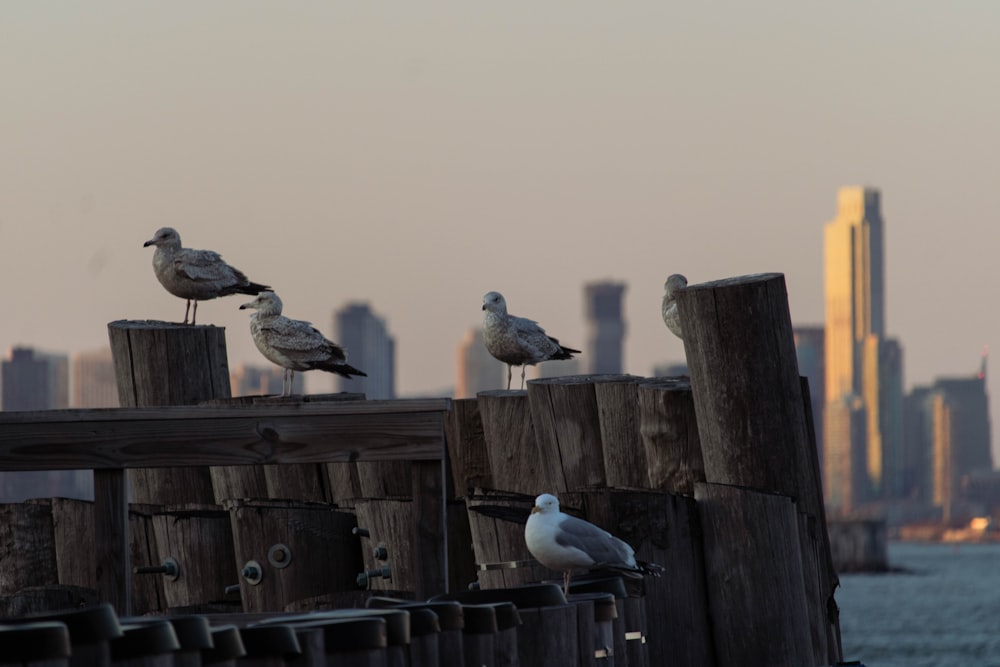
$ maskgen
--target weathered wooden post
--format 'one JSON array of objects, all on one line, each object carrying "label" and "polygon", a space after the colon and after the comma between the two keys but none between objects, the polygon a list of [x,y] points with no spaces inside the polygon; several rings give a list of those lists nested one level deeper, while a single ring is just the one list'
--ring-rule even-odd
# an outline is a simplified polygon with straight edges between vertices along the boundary
[{"label": "weathered wooden post", "polygon": [[477,488],[494,488],[483,424],[477,398],[453,400],[446,424],[446,439],[452,479],[454,488],[449,491],[448,497],[464,497]]},{"label": "weathered wooden post", "polygon": [[492,390],[478,393],[477,398],[482,424],[487,456],[494,488],[504,491],[538,495],[541,489],[551,488],[555,482],[550,476],[550,468],[539,461],[535,430],[529,405],[528,393],[523,391]]},{"label": "weathered wooden post", "polygon": [[694,483],[706,480],[690,382],[687,378],[660,378],[642,383],[638,388],[638,404],[641,436],[648,466],[646,486],[652,489],[693,496]]},{"label": "weathered wooden post", "polygon": [[[684,339],[707,482],[712,485],[729,485],[793,497],[796,509],[815,522],[825,522],[820,480],[811,456],[816,455],[808,431],[783,274],[771,273],[738,277],[690,286],[676,296],[685,334]],[[810,653],[809,661],[835,662],[841,659],[834,647],[827,647],[828,655],[822,660]],[[730,610],[713,607],[713,619],[725,624]],[[742,654],[741,664],[761,664],[760,657]],[[812,630],[812,637],[827,636],[826,627]],[[800,580],[802,558],[810,555],[799,552],[796,556]],[[717,645],[721,665],[728,648]],[[790,564],[772,562],[773,567],[790,571]],[[818,608],[820,601],[809,600],[805,608]],[[716,548],[729,549],[728,542],[721,538]],[[823,604],[833,595],[821,592]],[[823,648],[810,643],[819,654]],[[753,591],[747,587],[745,594],[752,597]]]},{"label": "weathered wooden post", "polygon": [[[230,396],[230,391],[224,329],[211,326],[191,326],[152,321],[118,321],[108,323],[109,337],[121,407],[149,407],[169,405],[192,405],[204,400]],[[127,548],[129,480],[131,484],[131,502],[147,504],[215,503],[211,475],[206,467],[183,467],[179,468],[135,469],[127,477],[122,469],[100,469],[94,471],[95,515],[103,518],[95,526],[98,572],[98,587],[101,599],[112,603],[120,614],[131,613],[131,576],[116,577],[115,573],[131,571],[130,558]]]},{"label": "weathered wooden post", "polygon": [[648,466],[640,432],[640,424],[638,408],[638,390],[641,378],[629,375],[593,376],[602,444],[603,460],[607,486],[617,488],[644,488],[648,486]]},{"label": "weathered wooden post", "polygon": [[[148,407],[182,405],[193,405],[205,400],[230,397],[229,375],[224,328],[207,325],[183,325],[154,321],[114,321],[108,327],[121,407]],[[190,466],[178,468],[134,469],[129,474],[132,502],[153,504],[178,505],[191,503],[214,504],[215,500],[210,473],[207,468]]]}]

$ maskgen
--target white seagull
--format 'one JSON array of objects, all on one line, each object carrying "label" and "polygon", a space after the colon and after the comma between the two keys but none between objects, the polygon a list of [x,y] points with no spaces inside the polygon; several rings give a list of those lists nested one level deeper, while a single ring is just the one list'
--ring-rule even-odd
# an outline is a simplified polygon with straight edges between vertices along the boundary
[{"label": "white seagull", "polygon": [[635,560],[634,550],[630,545],[588,521],[561,512],[557,497],[548,493],[538,496],[525,526],[525,541],[528,550],[537,561],[549,569],[564,572],[564,593],[568,593],[573,569],[613,569],[631,577],[640,577],[644,574],[659,576],[663,570],[662,566]]},{"label": "white seagull", "polygon": [[258,349],[265,358],[285,369],[282,396],[290,395],[294,371],[323,370],[349,378],[353,376],[368,377],[365,373],[347,364],[345,350],[325,337],[308,322],[288,318],[282,315],[282,300],[272,291],[263,291],[251,302],[241,305],[239,309],[256,309],[250,319],[251,334]]},{"label": "white seagull", "polygon": [[270,287],[249,281],[242,272],[223,261],[220,255],[214,251],[183,248],[177,231],[169,227],[163,227],[156,232],[153,238],[144,243],[144,247],[156,246],[152,262],[155,274],[162,286],[172,295],[186,299],[186,309],[183,323],[187,324],[189,311],[193,300],[194,308],[191,317],[191,325],[195,323],[198,302],[238,293],[256,295]]},{"label": "white seagull", "polygon": [[540,325],[536,321],[508,314],[506,301],[500,293],[492,291],[484,296],[482,308],[485,312],[483,333],[485,346],[491,355],[508,366],[508,378],[507,389],[510,389],[512,366],[522,365],[521,387],[523,390],[526,366],[549,360],[567,360],[581,351],[560,345],[558,339],[548,336]]},{"label": "white seagull", "polygon": [[664,287],[664,295],[662,299],[661,312],[663,320],[667,328],[679,338],[683,339],[682,330],[676,299],[676,293],[687,286],[687,279],[682,274],[671,274],[665,282]]}]

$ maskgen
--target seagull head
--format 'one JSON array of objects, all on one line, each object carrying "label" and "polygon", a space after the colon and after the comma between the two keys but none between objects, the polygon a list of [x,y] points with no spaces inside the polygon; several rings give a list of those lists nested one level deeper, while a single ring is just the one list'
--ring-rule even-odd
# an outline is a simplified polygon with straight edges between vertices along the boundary
[{"label": "seagull head", "polygon": [[542,494],[537,497],[534,506],[531,511],[532,514],[539,513],[559,513],[559,501],[557,497],[551,494]]},{"label": "seagull head", "polygon": [[143,245],[144,248],[153,245],[160,247],[173,246],[180,247],[180,238],[178,232],[174,229],[170,227],[163,227],[158,230],[150,240],[146,241]]},{"label": "seagull head", "polygon": [[283,303],[276,293],[269,291],[264,291],[259,294],[250,302],[240,305],[238,309],[255,309],[260,313],[266,315],[281,315]]},{"label": "seagull head", "polygon": [[492,291],[484,295],[482,310],[500,314],[506,314],[507,307],[503,295],[498,292]]},{"label": "seagull head", "polygon": [[680,274],[672,274],[667,279],[664,284],[665,297],[670,298],[674,296],[677,290],[687,287],[688,283],[686,277]]}]

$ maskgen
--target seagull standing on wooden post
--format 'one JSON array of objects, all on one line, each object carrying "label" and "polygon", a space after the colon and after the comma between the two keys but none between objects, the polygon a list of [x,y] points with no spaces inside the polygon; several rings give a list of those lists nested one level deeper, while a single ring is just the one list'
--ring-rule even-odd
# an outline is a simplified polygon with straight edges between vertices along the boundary
[{"label": "seagull standing on wooden post", "polygon": [[365,373],[347,364],[345,351],[342,347],[327,339],[308,322],[288,318],[282,315],[282,301],[274,292],[266,291],[261,293],[251,302],[241,305],[239,309],[256,309],[250,318],[250,328],[254,342],[263,356],[284,369],[282,396],[290,396],[294,371],[323,370],[349,378],[356,376],[368,377]]},{"label": "seagull standing on wooden post", "polygon": [[486,348],[493,357],[507,364],[508,370],[507,388],[509,391],[512,374],[512,366],[522,365],[521,388],[524,388],[526,366],[549,360],[566,360],[582,351],[560,345],[558,339],[548,336],[540,325],[536,321],[508,314],[506,301],[500,292],[491,291],[484,296],[482,310],[485,311],[483,335]]},{"label": "seagull standing on wooden post", "polygon": [[186,299],[186,308],[183,324],[187,324],[192,301],[194,305],[190,324],[195,325],[197,302],[238,293],[250,295],[256,295],[271,287],[249,281],[242,272],[226,263],[219,254],[213,251],[182,248],[179,234],[173,228],[163,227],[156,232],[153,238],[144,243],[144,247],[156,246],[152,262],[155,274],[162,286],[172,295]]}]

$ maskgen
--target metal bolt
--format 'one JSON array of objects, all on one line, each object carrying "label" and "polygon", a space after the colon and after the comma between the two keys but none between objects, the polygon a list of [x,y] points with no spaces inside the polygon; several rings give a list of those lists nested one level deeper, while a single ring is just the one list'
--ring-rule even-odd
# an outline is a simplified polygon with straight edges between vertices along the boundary
[{"label": "metal bolt", "polygon": [[166,558],[161,565],[143,566],[137,566],[133,568],[133,573],[138,574],[162,574],[169,580],[174,581],[179,578],[180,570],[179,565],[175,559],[171,558]]},{"label": "metal bolt", "polygon": [[373,549],[373,555],[374,559],[380,561],[384,561],[388,559],[388,553],[387,548],[384,544],[380,544]]},{"label": "metal bolt", "polygon": [[379,568],[370,569],[358,574],[356,578],[356,582],[359,588],[366,588],[370,585],[371,579],[380,577],[391,580],[391,566],[387,564]]},{"label": "metal bolt", "polygon": [[256,560],[249,560],[240,571],[245,580],[252,585],[256,585],[260,583],[263,577],[263,571],[261,566]]},{"label": "metal bolt", "polygon": [[281,569],[288,567],[291,563],[292,559],[292,553],[288,546],[279,543],[272,546],[268,552],[268,560],[270,564],[276,568]]},{"label": "metal bolt", "polygon": [[368,529],[363,528],[355,526],[357,527],[352,528],[352,534],[359,537],[366,537],[366,538],[370,537],[370,533]]}]

